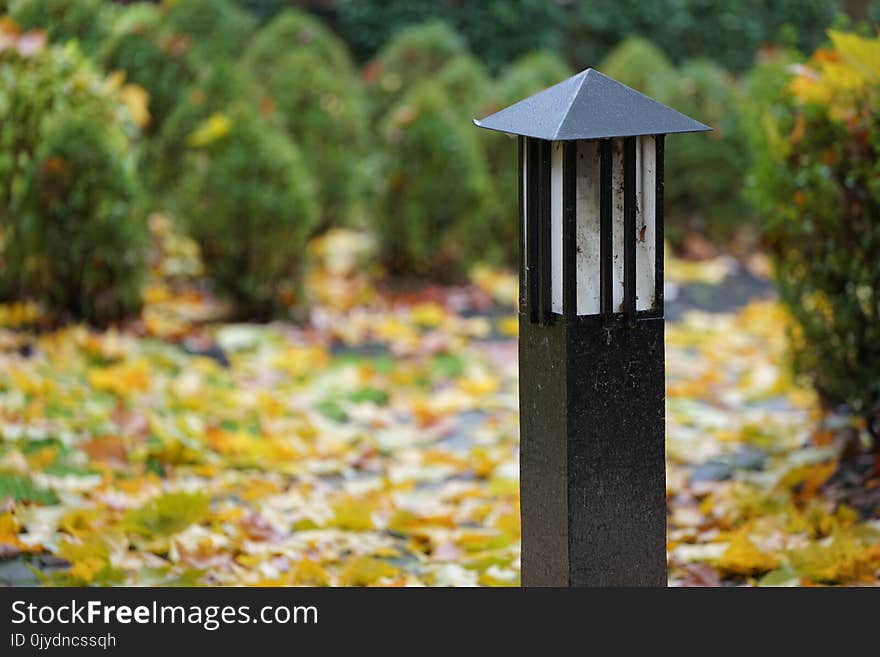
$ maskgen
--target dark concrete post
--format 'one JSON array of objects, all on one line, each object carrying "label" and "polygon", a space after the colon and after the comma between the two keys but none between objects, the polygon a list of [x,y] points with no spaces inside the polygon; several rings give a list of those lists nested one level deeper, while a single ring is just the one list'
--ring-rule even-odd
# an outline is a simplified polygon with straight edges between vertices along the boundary
[{"label": "dark concrete post", "polygon": [[522,264],[520,294],[520,372],[522,580],[524,586],[664,586],[666,582],[665,529],[663,250],[663,161],[665,133],[703,131],[707,127],[590,69],[476,123],[483,127],[519,135]]}]

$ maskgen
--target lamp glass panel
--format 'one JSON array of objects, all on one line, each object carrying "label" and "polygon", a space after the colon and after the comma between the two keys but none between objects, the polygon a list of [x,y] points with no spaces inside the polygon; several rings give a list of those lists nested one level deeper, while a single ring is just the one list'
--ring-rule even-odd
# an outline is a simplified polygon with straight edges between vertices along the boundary
[{"label": "lamp glass panel", "polygon": [[576,269],[577,315],[594,315],[600,312],[600,181],[600,169],[599,142],[595,140],[582,140],[577,143],[577,156],[576,225],[577,247]]},{"label": "lamp glass panel", "polygon": [[636,310],[652,310],[655,306],[656,292],[656,250],[657,246],[656,217],[656,148],[654,136],[643,136],[638,139],[636,176],[637,182],[636,257]]},{"label": "lamp glass panel", "polygon": [[562,227],[563,221],[563,142],[557,141],[551,143],[551,188],[550,192],[551,248],[551,311],[561,315],[563,311],[563,289],[562,280],[563,266],[562,249],[563,233]]}]

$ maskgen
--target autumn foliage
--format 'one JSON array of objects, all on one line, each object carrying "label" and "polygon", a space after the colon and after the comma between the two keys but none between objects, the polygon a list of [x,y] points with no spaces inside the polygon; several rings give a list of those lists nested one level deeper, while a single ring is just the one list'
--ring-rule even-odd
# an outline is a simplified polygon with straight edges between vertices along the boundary
[{"label": "autumn foliage", "polygon": [[880,412],[880,267],[880,187],[877,164],[880,153],[880,39],[831,31],[831,48],[818,50],[805,64],[789,68],[778,77],[778,84],[755,125],[756,159],[753,171],[754,198],[764,217],[766,242],[773,253],[781,298],[797,320],[792,332],[793,360],[796,372],[809,378],[828,405],[847,404],[868,419],[868,426],[877,437],[880,433],[876,418]]},{"label": "autumn foliage", "polygon": [[[555,42],[526,21],[551,11],[580,23],[616,19],[607,34],[630,34],[615,21],[647,11],[645,2],[587,16],[571,2],[340,2],[339,34],[318,18],[276,0],[168,0],[126,3],[52,0],[0,0],[20,25],[0,18],[0,583],[70,585],[516,586],[520,580],[517,299],[520,234],[515,139],[475,129],[471,122],[564,79],[575,71],[555,51],[528,52],[527,44]],[[666,257],[667,556],[670,585],[875,585],[880,577],[878,461],[864,428],[880,434],[880,168],[880,40],[838,32],[811,58],[767,48],[752,73],[741,77],[667,45],[691,23],[698,0],[674,26],[661,11],[648,12],[663,52],[640,38],[624,41],[599,68],[715,128],[712,133],[669,138],[666,165],[666,239],[697,232],[724,241],[741,226],[764,231],[782,301],[775,299],[764,253],[696,260]],[[735,50],[737,71],[765,35],[750,18],[748,47]],[[352,62],[352,25],[370,26],[361,33],[365,66]],[[420,21],[442,6],[457,24]],[[741,196],[750,158],[754,206]],[[804,3],[783,3],[774,26]]]}]

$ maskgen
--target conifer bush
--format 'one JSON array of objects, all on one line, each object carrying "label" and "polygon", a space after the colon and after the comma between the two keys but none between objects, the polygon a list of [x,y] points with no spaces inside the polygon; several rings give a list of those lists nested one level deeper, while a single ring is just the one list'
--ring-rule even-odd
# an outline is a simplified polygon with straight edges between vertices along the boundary
[{"label": "conifer bush", "polygon": [[664,2],[646,2],[642,0],[591,0],[568,3],[568,11],[564,22],[568,58],[579,67],[593,66],[623,40],[634,34],[646,35],[677,65],[696,57],[707,58],[731,71],[745,71],[753,65],[756,51],[768,44],[776,43],[811,50],[823,41],[825,30],[840,10],[842,4],[833,0],[701,0],[668,0]]},{"label": "conifer bush", "polygon": [[495,84],[494,97],[496,105],[492,110],[497,111],[542,90],[547,87],[567,79],[574,73],[571,68],[561,57],[549,51],[534,51],[519,58],[503,71]]},{"label": "conifer bush", "polygon": [[51,42],[61,44],[70,40],[77,40],[84,52],[91,53],[96,51],[109,32],[114,6],[99,0],[10,0],[8,13],[23,30],[45,29]]},{"label": "conifer bush", "polygon": [[383,142],[383,182],[381,208],[375,214],[375,225],[384,263],[390,273],[411,276],[429,275],[449,279],[461,274],[468,263],[489,257],[503,247],[491,230],[491,222],[497,214],[496,198],[486,162],[474,127],[461,119],[458,111],[451,106],[442,88],[436,82],[426,81],[416,87],[390,112],[380,128]]},{"label": "conifer bush", "polygon": [[322,227],[350,224],[363,217],[368,197],[371,193],[373,169],[367,146],[368,133],[363,96],[357,80],[330,66],[317,53],[306,50],[291,53],[281,58],[269,69],[264,71],[266,88],[281,125],[300,149],[312,174],[322,211]]},{"label": "conifer bush", "polygon": [[101,325],[135,314],[140,307],[147,230],[139,206],[139,185],[135,173],[133,140],[136,130],[115,88],[91,67],[73,44],[65,48],[43,46],[29,35],[16,35],[7,24],[0,35],[8,42],[16,38],[20,45],[0,51],[0,296],[6,299],[38,300],[54,320],[77,319]]},{"label": "conifer bush", "polygon": [[144,150],[142,174],[159,203],[169,204],[168,191],[173,189],[183,170],[190,139],[199,128],[210,124],[209,120],[212,116],[221,115],[237,103],[247,102],[256,111],[269,100],[267,93],[255,80],[248,69],[231,60],[220,60],[213,66],[200,69],[194,82],[185,90],[158,132]]},{"label": "conifer bush", "polygon": [[454,57],[437,73],[434,79],[444,90],[454,109],[460,109],[463,119],[468,120],[482,115],[489,105],[491,101],[492,82],[484,66],[475,58],[468,54],[462,54]]},{"label": "conifer bush", "polygon": [[345,43],[316,18],[304,12],[292,9],[285,9],[257,32],[247,49],[246,59],[248,64],[258,76],[262,70],[274,68],[279,60],[290,53],[308,50],[323,60],[327,65],[344,75],[353,74],[353,66]]},{"label": "conifer bush", "polygon": [[337,26],[360,61],[367,60],[396,35],[408,27],[432,20],[446,22],[462,35],[471,50],[478,58],[494,74],[524,53],[539,49],[557,50],[561,40],[560,26],[565,13],[561,3],[544,0],[487,0],[464,2],[457,0],[408,0],[404,2],[389,2],[385,0],[335,0]]},{"label": "conifer bush", "polygon": [[256,28],[256,20],[244,9],[231,0],[165,0],[162,6],[164,26],[176,35],[184,37],[188,42],[192,55],[202,63],[212,65],[219,59],[236,59],[243,53],[253,35]]},{"label": "conifer bush", "polygon": [[734,79],[717,65],[707,60],[691,60],[675,70],[657,76],[652,95],[671,107],[712,127],[712,132],[676,135],[666,153],[665,188],[667,235],[676,244],[688,230],[704,235],[717,244],[726,244],[741,231],[753,229],[755,223],[753,210],[745,198],[745,173],[748,166],[748,149],[741,108],[746,101]]},{"label": "conifer bush", "polygon": [[375,194],[375,158],[369,158],[367,117],[363,89],[344,44],[316,19],[299,11],[287,10],[281,13],[260,31],[244,57],[246,65],[265,90],[266,106],[300,149],[312,174],[321,208],[321,227],[361,222]]},{"label": "conifer bush", "polygon": [[467,53],[465,41],[447,24],[440,21],[433,21],[404,29],[388,42],[364,70],[364,79],[366,86],[372,119],[380,119],[385,116],[389,109],[398,104],[414,86],[433,77],[454,58]]},{"label": "conifer bush", "polygon": [[650,95],[658,89],[658,77],[674,74],[674,67],[662,51],[645,38],[641,37],[629,37],[616,46],[601,63],[598,69],[604,74],[638,91]]},{"label": "conifer bush", "polygon": [[264,22],[269,20],[289,6],[288,0],[236,0],[237,4],[251,13],[259,22]]},{"label": "conifer bush", "polygon": [[148,134],[156,134],[170,114],[187,87],[196,78],[196,68],[191,55],[192,42],[187,36],[172,31],[165,25],[163,12],[157,6],[138,3],[121,9],[108,38],[97,54],[98,64],[108,72],[119,71],[124,73],[127,80],[144,88],[149,94],[150,121],[147,130]]},{"label": "conifer bush", "polygon": [[231,107],[226,113],[214,115],[191,135],[183,173],[176,195],[179,200],[179,215],[200,247],[208,273],[218,290],[233,298],[242,317],[266,319],[289,311],[302,300],[300,287],[307,241],[313,234],[319,218],[318,204],[310,174],[298,149],[282,131],[258,113],[246,107]]}]

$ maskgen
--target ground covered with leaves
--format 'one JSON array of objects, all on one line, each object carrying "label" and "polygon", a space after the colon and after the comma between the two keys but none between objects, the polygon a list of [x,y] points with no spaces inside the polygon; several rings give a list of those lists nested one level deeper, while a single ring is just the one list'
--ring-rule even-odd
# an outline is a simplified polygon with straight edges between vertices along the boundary
[{"label": "ground covered with leaves", "polygon": [[[308,322],[260,325],[223,323],[224,308],[198,285],[199,269],[192,245],[175,234],[161,216],[150,221],[158,249],[143,318],[116,330],[97,332],[81,326],[39,331],[40,311],[26,304],[0,307],[0,580],[8,584],[175,585],[518,585],[519,581],[517,358],[514,276],[485,269],[474,271],[471,284],[456,288],[379,289],[357,259],[370,240],[354,234],[334,232],[312,246],[317,264],[308,281],[314,305]],[[783,365],[785,316],[773,300],[757,300],[729,312],[681,310],[667,329],[669,555],[671,584],[873,584],[879,580],[880,526],[870,480],[853,495],[834,485],[844,448],[819,426],[849,425],[844,418],[820,418],[813,395],[790,380]],[[672,262],[670,300],[693,289],[716,289],[732,279],[733,264],[723,259],[700,265]]]}]

